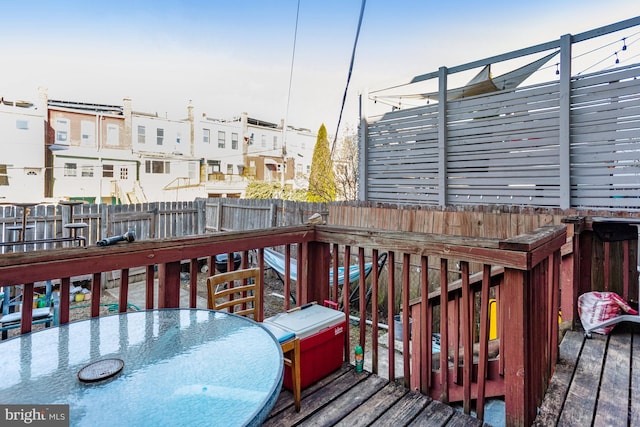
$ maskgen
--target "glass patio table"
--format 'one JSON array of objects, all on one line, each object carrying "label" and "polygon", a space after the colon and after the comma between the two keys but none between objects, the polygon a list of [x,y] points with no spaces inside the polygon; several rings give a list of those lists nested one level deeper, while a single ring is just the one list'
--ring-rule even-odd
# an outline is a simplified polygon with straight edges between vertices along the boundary
[{"label": "glass patio table", "polygon": [[[260,425],[272,409],[278,397],[283,379],[283,358],[279,343],[271,333],[261,325],[249,319],[224,312],[194,309],[159,309],[106,316],[66,324],[19,336],[0,343],[0,403],[26,405],[69,405],[69,420],[71,426],[91,426]],[[99,361],[98,369],[84,368]]]}]

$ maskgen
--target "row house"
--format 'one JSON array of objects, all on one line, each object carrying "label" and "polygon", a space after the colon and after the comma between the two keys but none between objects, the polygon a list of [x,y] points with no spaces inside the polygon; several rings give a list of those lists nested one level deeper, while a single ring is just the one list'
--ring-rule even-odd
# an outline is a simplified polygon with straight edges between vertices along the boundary
[{"label": "row house", "polygon": [[46,140],[45,162],[47,167],[45,196],[54,200],[65,199],[86,200],[91,202],[112,203],[123,200],[127,192],[133,191],[139,170],[139,163],[132,158],[131,141],[131,124],[125,117],[122,106],[54,100],[48,100],[48,129]]},{"label": "row house", "polygon": [[301,129],[288,126],[283,122],[279,125],[250,118],[244,114],[241,120],[247,145],[247,160],[249,168],[249,174],[259,180],[267,182],[279,182],[295,189],[306,188],[308,184],[308,177],[310,173],[313,152],[317,136],[307,129]]},{"label": "row house", "polygon": [[131,203],[147,201],[187,200],[203,196],[199,171],[200,167],[200,159],[194,156],[193,144],[190,122],[186,120],[173,120],[152,115],[131,111],[131,101],[125,99],[125,114],[131,118],[133,132],[132,145],[132,154],[140,166],[139,179],[133,191]]},{"label": "row house", "polygon": [[0,158],[0,202],[32,202],[34,192],[40,195],[44,193],[45,183],[45,166],[43,140],[46,120],[46,101],[44,97],[40,97],[39,102],[16,101],[0,98],[0,150],[3,154]]},{"label": "row house", "polygon": [[277,182],[295,189],[307,187],[313,152],[317,136],[307,129],[297,129],[289,126],[283,133],[284,123],[279,125],[249,117],[247,113],[243,113],[240,117],[229,120],[213,119],[202,113],[195,121],[196,156],[202,157],[204,170],[202,176],[208,197],[240,197],[248,179],[266,182]]},{"label": "row house", "polygon": [[200,173],[207,197],[229,197],[238,198],[242,196],[248,182],[245,160],[246,156],[246,145],[243,138],[243,130],[239,120],[221,120],[208,117],[205,113],[199,114],[197,118],[193,118],[193,109],[190,105],[190,119],[194,124],[194,145],[195,155],[202,159]]},{"label": "row house", "polygon": [[[316,136],[308,130],[289,127],[283,133],[283,126],[250,118],[246,112],[236,119],[224,120],[210,118],[204,113],[194,114],[194,106],[188,105],[186,118],[178,120],[133,111],[131,99],[125,98],[122,105],[110,105],[48,99],[45,91],[40,94],[40,104],[2,102],[0,109],[0,146],[7,155],[0,166],[0,199],[9,202],[71,199],[99,203],[137,203],[149,201],[191,200],[197,197],[242,197],[248,183],[253,179],[270,182],[280,182],[293,188],[306,188]],[[20,150],[12,149],[19,144]]]}]

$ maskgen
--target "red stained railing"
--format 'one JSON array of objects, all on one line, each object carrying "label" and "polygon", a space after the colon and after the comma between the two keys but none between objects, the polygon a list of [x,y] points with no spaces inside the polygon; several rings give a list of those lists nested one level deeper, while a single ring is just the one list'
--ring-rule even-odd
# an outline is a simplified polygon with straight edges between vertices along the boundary
[{"label": "red stained railing", "polygon": [[[482,403],[487,396],[505,396],[507,425],[531,425],[557,360],[557,322],[560,249],[566,240],[565,226],[551,226],[507,240],[484,239],[319,225],[306,225],[182,238],[142,241],[103,247],[76,248],[8,254],[0,257],[0,286],[23,285],[24,295],[30,295],[36,282],[55,280],[60,282],[60,323],[68,322],[71,278],[90,274],[92,291],[91,316],[99,316],[102,272],[120,271],[119,311],[127,310],[129,270],[144,267],[146,279],[146,308],[154,307],[154,280],[158,280],[158,308],[179,307],[181,265],[186,263],[190,271],[190,308],[196,306],[198,260],[207,259],[210,271],[214,272],[213,257],[217,254],[243,253],[242,266],[247,266],[250,253],[257,255],[256,264],[265,271],[264,248],[282,247],[287,267],[291,258],[297,259],[297,283],[293,283],[289,274],[285,274],[283,310],[290,308],[288,294],[295,289],[296,304],[330,301],[342,306],[346,319],[359,318],[358,343],[371,349],[371,370],[377,374],[380,360],[384,356],[389,363],[388,378],[395,379],[395,334],[392,320],[402,307],[401,321],[404,326],[402,336],[403,377],[406,385],[445,402],[461,401],[466,413],[474,406],[482,419]],[[358,303],[354,306],[349,297],[355,284],[345,283],[339,293],[337,267],[355,264],[364,272],[365,260],[372,261],[372,270],[365,281],[365,274],[358,274]],[[497,302],[498,358],[489,359],[489,345],[496,345],[489,338],[489,297]],[[381,356],[378,336],[386,318],[388,327],[387,353]],[[31,332],[31,310],[23,310],[20,333]],[[431,338],[434,332],[440,332],[440,360],[432,351]],[[350,334],[347,327],[343,359],[350,361],[352,352]],[[382,274],[376,261],[384,251],[388,255]],[[228,256],[228,270],[233,269],[233,256]],[[333,273],[333,284],[329,280],[330,269]],[[376,302],[371,310],[369,301]]]}]

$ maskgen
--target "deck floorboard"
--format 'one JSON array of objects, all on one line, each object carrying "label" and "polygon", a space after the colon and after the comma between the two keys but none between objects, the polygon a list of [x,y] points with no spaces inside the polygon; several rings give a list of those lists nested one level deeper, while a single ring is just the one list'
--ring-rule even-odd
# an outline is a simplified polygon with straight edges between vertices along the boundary
[{"label": "deck floorboard", "polygon": [[534,424],[536,426],[584,426],[595,425],[617,426],[640,425],[640,357],[640,335],[638,327],[620,324],[607,336],[593,334],[592,338],[585,338],[581,331],[570,331],[566,333],[560,347],[559,361]]},{"label": "deck floorboard", "polygon": [[449,406],[433,400],[417,392],[408,390],[401,384],[387,380],[367,372],[356,373],[351,365],[345,364],[342,368],[302,391],[301,410],[298,414],[294,410],[292,393],[286,390],[282,391],[264,426],[406,426],[480,426],[484,424],[475,418],[461,413]]}]

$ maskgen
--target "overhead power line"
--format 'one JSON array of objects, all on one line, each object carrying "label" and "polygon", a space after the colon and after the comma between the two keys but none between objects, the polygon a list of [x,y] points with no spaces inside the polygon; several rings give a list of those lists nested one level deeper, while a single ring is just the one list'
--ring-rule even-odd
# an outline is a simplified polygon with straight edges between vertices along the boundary
[{"label": "overhead power line", "polygon": [[337,138],[342,116],[346,100],[349,84],[351,77],[353,68],[356,49],[357,45],[362,22],[366,3],[366,0],[362,0],[360,14],[357,29],[356,35],[352,52],[348,75],[344,93],[341,106],[338,122],[335,134],[333,143],[331,149],[331,155],[332,157],[335,146]]}]

